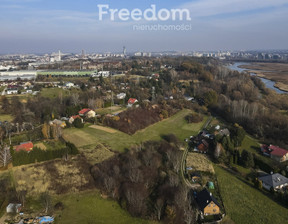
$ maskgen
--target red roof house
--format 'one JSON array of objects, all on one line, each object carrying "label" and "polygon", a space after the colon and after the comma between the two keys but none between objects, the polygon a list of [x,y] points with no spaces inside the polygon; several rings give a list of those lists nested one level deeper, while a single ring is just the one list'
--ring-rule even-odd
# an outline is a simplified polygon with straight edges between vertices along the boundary
[{"label": "red roof house", "polygon": [[91,111],[91,109],[85,108],[83,109],[78,112],[80,116],[83,116],[87,114],[85,113],[89,113],[87,112]]},{"label": "red roof house", "polygon": [[33,149],[33,143],[31,142],[27,142],[23,143],[19,144],[21,145],[16,146],[16,152],[18,152],[22,150],[28,152],[32,151]]},{"label": "red roof house", "polygon": [[266,146],[268,145],[262,145],[261,148],[262,153],[265,155],[269,156],[273,159],[277,161],[282,162],[288,160],[288,151],[277,146],[272,145]]},{"label": "red roof house", "polygon": [[69,124],[70,122],[72,124],[76,118],[82,119],[81,120],[83,124],[83,119],[78,115],[73,115],[75,116],[71,116],[69,120]]},{"label": "red roof house", "polygon": [[128,101],[128,106],[133,106],[136,102],[137,104],[138,100],[134,98],[130,98]]},{"label": "red roof house", "polygon": [[288,151],[277,146],[270,145],[269,148],[271,150],[272,150],[270,154],[270,157],[275,160],[281,162],[288,160]]}]

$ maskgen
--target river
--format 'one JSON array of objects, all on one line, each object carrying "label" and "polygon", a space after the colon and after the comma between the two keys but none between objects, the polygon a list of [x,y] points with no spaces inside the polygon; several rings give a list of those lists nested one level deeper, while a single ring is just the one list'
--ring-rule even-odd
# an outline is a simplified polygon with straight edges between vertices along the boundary
[{"label": "river", "polygon": [[[281,90],[275,87],[274,88],[275,82],[268,79],[263,78],[261,77],[257,77],[260,78],[263,83],[264,83],[266,87],[275,91],[280,94],[287,94],[287,92]],[[236,63],[235,63],[229,66],[227,66],[229,69],[238,71],[239,72],[244,72],[248,70],[249,69],[239,68],[239,66],[244,65],[250,64],[248,63],[238,62]],[[257,74],[249,72],[251,76],[255,76]]]}]

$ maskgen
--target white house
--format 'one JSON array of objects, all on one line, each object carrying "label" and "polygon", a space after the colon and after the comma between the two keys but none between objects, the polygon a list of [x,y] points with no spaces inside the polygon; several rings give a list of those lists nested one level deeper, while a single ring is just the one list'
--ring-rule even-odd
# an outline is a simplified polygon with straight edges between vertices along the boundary
[{"label": "white house", "polygon": [[74,87],[74,83],[70,82],[66,82],[68,83],[65,83],[65,87],[67,88],[71,88]]},{"label": "white house", "polygon": [[109,77],[110,73],[110,71],[99,71],[98,74],[99,78],[100,76],[105,77]]},{"label": "white house", "polygon": [[86,117],[88,118],[92,118],[96,116],[96,112],[92,110],[90,110],[90,111],[86,113]]},{"label": "white house", "polygon": [[121,99],[119,100],[124,99],[125,99],[126,95],[126,93],[119,93],[121,94],[117,94],[117,99]]},{"label": "white house", "polygon": [[6,208],[6,212],[9,213],[19,213],[21,209],[22,205],[20,204],[16,204],[10,203]]},{"label": "white house", "polygon": [[266,190],[270,190],[271,188],[271,187],[275,190],[279,190],[286,186],[288,186],[288,178],[285,177],[278,173],[274,173],[276,174],[267,175],[259,178],[260,181],[262,181],[262,185]]},{"label": "white house", "polygon": [[14,89],[7,89],[6,93],[8,94],[6,95],[18,94],[18,89],[16,88],[12,88]]}]

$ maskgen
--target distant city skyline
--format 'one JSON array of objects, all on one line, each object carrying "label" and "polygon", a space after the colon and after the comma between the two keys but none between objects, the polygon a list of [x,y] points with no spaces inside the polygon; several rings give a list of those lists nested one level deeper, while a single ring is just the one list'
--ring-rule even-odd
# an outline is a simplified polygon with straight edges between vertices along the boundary
[{"label": "distant city skyline", "polygon": [[[287,37],[288,33],[288,5],[287,0],[194,0],[186,1],[180,0],[176,2],[162,0],[139,2],[125,0],[120,2],[115,0],[87,0],[83,1],[69,0],[64,0],[60,2],[55,0],[46,1],[42,0],[0,0],[0,17],[1,21],[0,54],[19,53],[35,53],[64,52],[81,53],[83,48],[87,53],[96,52],[122,52],[125,45],[127,52],[143,51],[147,52],[164,51],[192,51],[243,50],[288,49]],[[175,21],[171,19],[164,21],[136,21],[130,18],[126,22],[117,18],[113,22],[108,15],[104,15],[103,20],[99,21],[99,4],[106,4],[112,9],[119,9],[127,8],[130,12],[134,9],[144,10],[150,8],[152,4],[156,6],[157,10],[165,8],[169,10],[174,9],[188,9],[192,20]],[[144,25],[148,26],[189,25],[192,30],[178,31],[153,31],[133,30],[135,25],[140,26]]]}]

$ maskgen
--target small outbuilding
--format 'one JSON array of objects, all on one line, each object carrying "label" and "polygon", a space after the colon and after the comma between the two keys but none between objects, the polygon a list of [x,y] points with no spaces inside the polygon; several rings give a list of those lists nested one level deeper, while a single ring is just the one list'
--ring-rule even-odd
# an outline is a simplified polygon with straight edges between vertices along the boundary
[{"label": "small outbuilding", "polygon": [[10,203],[6,208],[6,212],[9,213],[18,213],[16,214],[20,213],[22,206],[23,205],[19,204]]},{"label": "small outbuilding", "polygon": [[212,182],[208,182],[207,185],[208,188],[211,189],[215,189],[214,183]]}]

